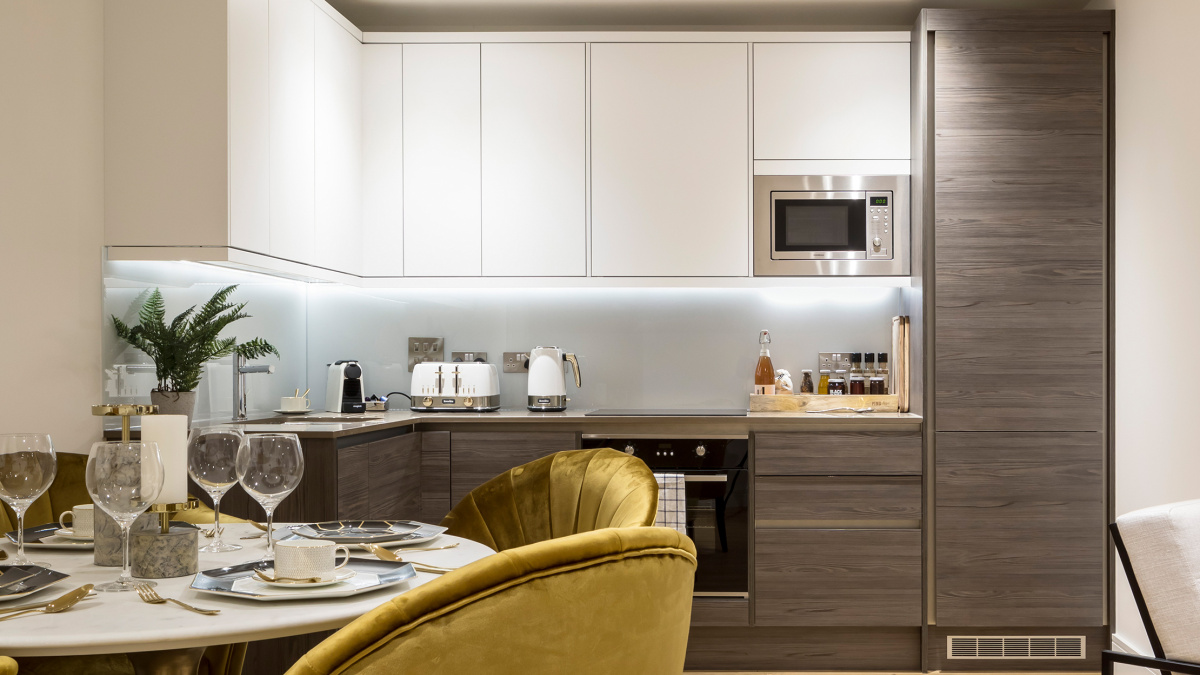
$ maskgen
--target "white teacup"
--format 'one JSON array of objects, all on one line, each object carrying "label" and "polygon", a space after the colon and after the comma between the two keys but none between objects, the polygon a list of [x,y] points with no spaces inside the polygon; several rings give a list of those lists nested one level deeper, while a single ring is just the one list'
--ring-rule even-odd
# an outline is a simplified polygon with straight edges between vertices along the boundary
[{"label": "white teacup", "polygon": [[305,411],[310,409],[310,403],[306,397],[281,397],[281,410],[288,411]]},{"label": "white teacup", "polygon": [[[289,579],[309,579],[314,578],[324,581],[332,580],[337,570],[346,566],[350,559],[348,547],[331,542],[308,539],[275,542],[274,574],[276,578],[283,577]],[[346,556],[340,564],[336,564],[336,557],[339,552]]]},{"label": "white teacup", "polygon": [[66,529],[68,526],[65,521],[69,515],[71,519],[71,528],[74,534],[79,536],[90,537],[94,535],[94,506],[90,504],[75,505],[72,510],[66,511],[61,514],[58,520],[60,527]]}]

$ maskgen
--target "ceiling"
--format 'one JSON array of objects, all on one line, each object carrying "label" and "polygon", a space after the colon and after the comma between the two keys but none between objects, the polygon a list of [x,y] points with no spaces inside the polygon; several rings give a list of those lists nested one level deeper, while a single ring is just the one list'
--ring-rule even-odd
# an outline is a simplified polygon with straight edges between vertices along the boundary
[{"label": "ceiling", "polygon": [[892,29],[911,26],[921,7],[961,8],[1082,9],[1089,0],[670,0],[327,0],[363,31],[475,31],[580,29],[598,30],[621,29],[696,29],[700,30],[761,29],[789,30],[804,29]]}]

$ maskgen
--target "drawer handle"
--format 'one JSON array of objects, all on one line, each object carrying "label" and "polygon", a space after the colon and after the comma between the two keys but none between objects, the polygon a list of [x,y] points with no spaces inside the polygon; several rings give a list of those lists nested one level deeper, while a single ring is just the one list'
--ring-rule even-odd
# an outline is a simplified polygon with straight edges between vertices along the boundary
[{"label": "drawer handle", "polygon": [[715,482],[724,483],[728,482],[728,475],[704,475],[684,474],[684,482]]}]

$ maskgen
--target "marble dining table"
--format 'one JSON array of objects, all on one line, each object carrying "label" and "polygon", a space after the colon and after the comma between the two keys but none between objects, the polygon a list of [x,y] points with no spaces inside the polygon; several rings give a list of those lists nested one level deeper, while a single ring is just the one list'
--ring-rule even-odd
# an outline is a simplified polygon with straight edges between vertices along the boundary
[{"label": "marble dining table", "polygon": [[[440,577],[436,574],[418,571],[416,576],[397,585],[342,598],[309,599],[266,602],[199,592],[190,587],[195,576],[155,580],[157,594],[206,609],[220,609],[220,615],[201,615],[171,604],[146,604],[136,592],[98,593],[61,613],[28,615],[4,622],[0,631],[0,655],[15,657],[127,653],[138,675],[193,674],[206,646],[286,637],[340,628],[393,597]],[[50,563],[51,568],[71,575],[68,579],[24,598],[0,604],[0,612],[5,607],[50,600],[84,584],[99,584],[116,578],[120,568],[94,566],[91,551],[66,551],[27,548],[26,553],[34,560]],[[405,552],[404,546],[392,549],[407,560],[445,568],[458,568],[495,553],[478,542],[443,534],[432,541],[411,548],[443,546],[458,542],[459,546],[445,550]],[[244,545],[241,550],[223,553],[199,553],[199,570],[213,569],[260,559],[266,551],[266,538],[240,539],[260,533],[251,524],[231,524],[224,526],[224,540]],[[353,557],[374,558],[373,554],[351,547]],[[15,547],[6,540],[0,545],[12,553]]]}]

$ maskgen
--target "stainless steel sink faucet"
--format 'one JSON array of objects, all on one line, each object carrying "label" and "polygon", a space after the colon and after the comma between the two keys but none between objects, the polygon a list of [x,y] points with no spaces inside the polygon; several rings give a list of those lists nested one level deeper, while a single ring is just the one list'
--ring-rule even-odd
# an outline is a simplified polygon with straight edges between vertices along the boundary
[{"label": "stainless steel sink faucet", "polygon": [[234,354],[233,394],[234,412],[233,421],[245,421],[247,417],[247,405],[245,375],[251,373],[261,373],[272,374],[276,371],[273,365],[248,366],[246,360],[242,355]]}]

